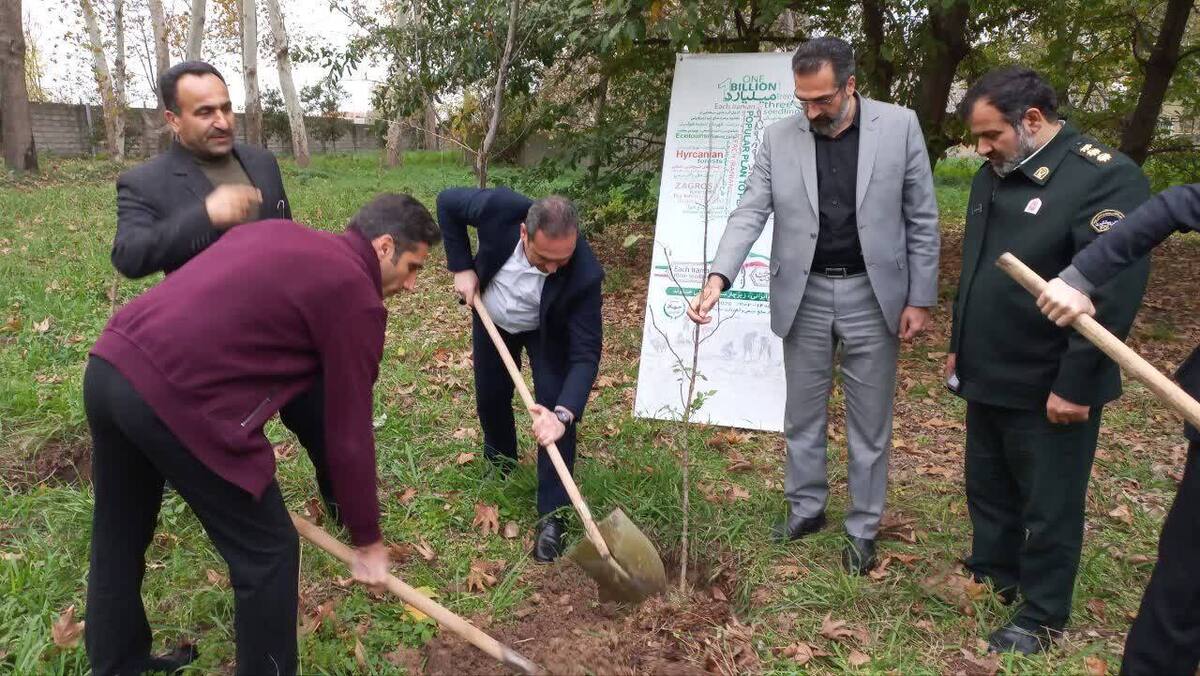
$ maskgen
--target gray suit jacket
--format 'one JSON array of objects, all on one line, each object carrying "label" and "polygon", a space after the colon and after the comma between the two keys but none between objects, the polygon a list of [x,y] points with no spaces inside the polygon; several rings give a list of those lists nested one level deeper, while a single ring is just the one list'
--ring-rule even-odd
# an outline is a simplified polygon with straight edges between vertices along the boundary
[{"label": "gray suit jacket", "polygon": [[[906,305],[925,307],[936,306],[939,251],[938,211],[925,143],[914,111],[860,96],[861,111],[856,206],[860,240],[870,282],[889,327],[898,332],[899,316]],[[775,215],[770,265],[770,302],[772,331],[783,338],[790,331],[804,294],[816,245],[819,222],[815,143],[806,117],[801,114],[776,122],[765,130],[747,186],[738,207],[731,213],[710,270],[734,281],[772,211]]]}]

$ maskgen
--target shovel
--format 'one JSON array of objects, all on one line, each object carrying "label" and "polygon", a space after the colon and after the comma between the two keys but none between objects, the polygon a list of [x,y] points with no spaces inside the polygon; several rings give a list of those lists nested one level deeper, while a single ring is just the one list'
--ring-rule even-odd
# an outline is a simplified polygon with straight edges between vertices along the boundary
[{"label": "shovel", "polygon": [[[453,612],[417,591],[393,575],[389,575],[385,583],[388,590],[405,602],[434,619],[441,625],[466,640],[485,653],[517,672],[531,676],[546,674],[544,669],[496,640]],[[313,544],[349,565],[353,562],[353,550],[316,525],[293,513],[289,513],[298,533]]]},{"label": "shovel", "polygon": [[[1071,326],[1112,359],[1131,377],[1147,386],[1158,399],[1178,412],[1195,427],[1200,428],[1200,404],[1173,381],[1163,374],[1096,321],[1093,317],[1083,314],[1075,319]],[[1047,282],[1011,253],[1005,253],[997,260],[997,265],[1035,297],[1040,296]]]},{"label": "shovel", "polygon": [[[546,451],[584,526],[586,537],[567,554],[597,583],[600,600],[637,603],[666,589],[666,578],[664,566],[653,544],[619,508],[598,524],[594,520],[555,444],[546,445]],[[522,376],[480,296],[476,294],[473,305],[504,363],[527,409],[532,408],[535,403]]]}]

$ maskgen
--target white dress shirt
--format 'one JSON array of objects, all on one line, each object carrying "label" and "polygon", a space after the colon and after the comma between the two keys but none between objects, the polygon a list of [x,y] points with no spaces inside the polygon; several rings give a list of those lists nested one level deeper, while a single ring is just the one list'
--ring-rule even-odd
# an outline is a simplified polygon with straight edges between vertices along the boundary
[{"label": "white dress shirt", "polygon": [[520,333],[537,329],[540,324],[540,302],[545,281],[548,274],[537,269],[527,259],[522,241],[518,240],[514,252],[492,279],[482,296],[483,302],[496,324],[509,333]]}]

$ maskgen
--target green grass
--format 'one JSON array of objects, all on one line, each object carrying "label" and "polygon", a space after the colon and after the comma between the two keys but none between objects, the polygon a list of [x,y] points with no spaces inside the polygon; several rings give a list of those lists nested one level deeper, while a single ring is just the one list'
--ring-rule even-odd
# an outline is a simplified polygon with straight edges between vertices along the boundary
[{"label": "green grass", "polygon": [[[691,443],[696,486],[741,485],[750,497],[715,505],[693,492],[693,556],[723,582],[743,622],[756,624],[755,643],[766,668],[793,673],[799,667],[773,650],[799,641],[818,643],[831,653],[804,668],[827,673],[848,668],[848,647],[817,636],[826,613],[870,630],[871,672],[939,673],[1007,617],[1007,610],[989,595],[973,603],[973,616],[930,596],[920,581],[967,553],[970,532],[960,480],[907,472],[912,457],[894,457],[889,509],[915,520],[918,543],[883,542],[882,552],[918,556],[909,568],[897,563],[883,581],[849,577],[837,566],[841,544],[837,526],[793,546],[770,541],[769,524],[783,515],[781,444],[777,435],[755,434],[735,448],[756,463],[755,471],[729,474],[724,454],[706,443],[716,430],[633,419],[629,413],[642,323],[640,316],[622,316],[606,328],[604,372],[620,384],[598,389],[580,438],[579,480],[597,515],[621,505],[665,553],[675,553],[679,543],[680,471],[671,444]],[[455,438],[456,430],[476,428],[469,367],[435,365],[435,350],[463,356],[469,347],[467,314],[452,300],[440,250],[415,294],[391,300],[389,339],[375,397],[384,532],[389,542],[427,541],[438,554],[431,563],[414,556],[399,572],[413,586],[430,586],[456,612],[504,618],[536,591],[526,579],[531,565],[522,538],[480,537],[471,527],[476,502],[493,504],[527,536],[534,523],[535,469],[523,463],[507,483],[488,477],[480,460],[457,466],[458,454],[478,451],[478,438]],[[26,468],[55,445],[87,445],[79,387],[87,351],[110,314],[114,275],[107,256],[115,226],[114,165],[91,161],[60,161],[40,177],[0,181],[0,289],[0,467]],[[1106,418],[1105,459],[1098,461],[1073,623],[1078,632],[1057,651],[1034,659],[1007,658],[1001,668],[1010,673],[1082,673],[1085,656],[1100,655],[1115,671],[1123,632],[1148,576],[1148,566],[1129,562],[1130,554],[1152,554],[1162,513],[1134,503],[1131,525],[1104,515],[1133,496],[1168,505],[1174,486],[1156,467],[1175,440],[1174,423],[1150,417],[1156,407],[1144,389],[1135,388]],[[88,487],[18,481],[15,475],[0,477],[0,673],[77,673],[87,670],[83,648],[58,649],[51,642],[50,625],[69,604],[84,609],[92,497]],[[157,538],[149,551],[144,597],[159,647],[187,637],[200,639],[200,671],[225,670],[233,660],[231,593],[208,577],[226,570],[188,508],[174,493],[165,500]],[[333,584],[347,573],[330,557],[305,547],[303,557],[303,611],[336,597],[336,621],[301,639],[301,663],[306,674],[358,672],[353,645],[361,640],[372,673],[392,668],[383,656],[400,645],[420,646],[436,631],[429,622],[416,622],[400,605],[373,600],[361,590]],[[404,168],[385,171],[374,155],[318,156],[307,170],[284,161],[284,176],[297,220],[321,228],[339,230],[356,208],[381,190],[410,192],[429,205],[444,186],[473,184],[471,173],[451,154],[409,153]],[[898,425],[909,442],[955,465],[961,452],[961,433],[906,429],[934,416],[961,421],[963,405],[941,388],[933,353],[946,348],[938,338],[905,349],[903,376],[917,381],[902,396]],[[611,227],[595,238],[621,260],[607,260],[609,301],[635,299],[647,275],[648,236],[628,251],[619,245],[630,232],[649,233],[645,226]],[[974,162],[938,166],[939,203],[948,227],[961,220]],[[316,493],[309,463],[301,450],[278,468],[285,501],[297,511]],[[846,509],[844,439],[831,444],[831,521],[837,524]],[[465,591],[464,580],[473,559],[505,560],[497,585],[483,593]],[[127,301],[156,280],[117,282],[117,303]],[[273,441],[289,442],[288,432],[276,423],[267,428]],[[418,492],[407,505],[394,498],[409,486]],[[497,176],[520,176],[516,168],[500,168]],[[779,566],[797,566],[798,575],[781,574]],[[945,335],[944,306],[935,317]],[[1103,614],[1086,603],[1103,598]],[[944,279],[943,297],[952,292],[953,280]]]}]

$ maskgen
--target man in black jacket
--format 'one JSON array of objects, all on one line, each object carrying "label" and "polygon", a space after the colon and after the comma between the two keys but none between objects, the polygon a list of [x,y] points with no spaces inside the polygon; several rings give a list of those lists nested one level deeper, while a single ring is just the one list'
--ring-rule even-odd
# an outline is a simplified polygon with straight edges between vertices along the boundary
[{"label": "man in black jacket", "polygon": [[[535,399],[533,434],[539,443],[537,508],[540,518],[533,553],[535,560],[549,562],[561,555],[563,523],[554,513],[571,503],[543,446],[555,442],[568,468],[574,468],[576,429],[598,372],[602,343],[601,288],[603,269],[578,229],[577,214],[569,199],[552,195],[536,202],[508,189],[451,188],[438,194],[437,207],[449,269],[455,274],[454,289],[462,301],[472,305],[478,292],[518,364],[522,347],[527,352],[534,379]],[[477,315],[473,324],[473,353],[478,415],[484,432],[484,455],[504,471],[518,460],[512,399],[515,386]],[[478,250],[472,254],[466,226],[478,229]]]},{"label": "man in black jacket", "polygon": [[[1158,560],[1127,641],[1121,671],[1122,675],[1194,674],[1200,661],[1200,579],[1195,572],[1200,568],[1200,431],[1189,424],[1184,432],[1190,444],[1184,475],[1173,505],[1165,521],[1160,538]],[[1070,266],[1051,282],[1037,301],[1043,312],[1060,326],[1069,326],[1079,314],[1096,314],[1089,294],[1125,269],[1147,256],[1153,248],[1175,232],[1200,231],[1200,183],[1173,187],[1157,195],[1113,227],[1111,231],[1075,255]],[[1200,348],[1196,349],[1175,374],[1179,383],[1193,397],[1200,398]]]},{"label": "man in black jacket", "polygon": [[[226,84],[218,70],[206,62],[188,61],[177,64],[159,76],[159,91],[174,138],[170,149],[119,176],[117,184],[118,220],[111,256],[114,267],[128,278],[139,278],[159,272],[170,274],[235,226],[248,222],[276,218],[293,218],[276,158],[267,150],[235,142],[236,124]],[[322,384],[319,379],[309,391],[293,400],[280,412],[283,423],[296,434],[313,462],[321,494],[334,520],[340,520],[328,475],[324,436],[320,424],[324,407]]]}]

